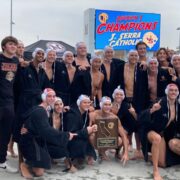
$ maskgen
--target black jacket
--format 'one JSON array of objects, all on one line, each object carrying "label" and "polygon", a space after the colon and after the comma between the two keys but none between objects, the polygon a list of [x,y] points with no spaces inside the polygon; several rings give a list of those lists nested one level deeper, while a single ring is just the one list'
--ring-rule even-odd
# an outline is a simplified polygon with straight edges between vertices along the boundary
[{"label": "black jacket", "polygon": [[81,114],[79,109],[77,105],[73,105],[70,110],[64,117],[64,127],[65,131],[68,131],[79,134],[76,136],[78,137],[73,138],[73,140],[69,142],[68,146],[68,150],[71,158],[85,158],[86,156],[90,156],[96,159],[96,155],[95,151],[93,147],[90,143],[89,141],[89,137],[87,129],[87,127],[89,124],[89,117],[88,112],[86,112],[83,114]]},{"label": "black jacket", "polygon": [[173,164],[180,163],[180,155],[179,157],[170,151],[168,144],[169,140],[175,138],[177,138],[178,134],[180,134],[180,106],[177,102],[176,107],[176,120],[173,121],[167,126],[169,119],[168,114],[169,116],[167,103],[167,99],[166,97],[162,97],[160,102],[161,108],[157,111],[151,114],[149,109],[146,110],[141,113],[138,120],[139,122],[139,136],[141,141],[143,153],[144,153],[145,160],[147,161],[148,157],[148,154],[147,154],[150,149],[150,145],[148,141],[147,136],[148,132],[152,130],[163,136],[166,142],[167,152],[168,152],[166,156],[166,162],[168,166]]},{"label": "black jacket", "polygon": [[116,78],[116,70],[119,65],[124,64],[124,61],[122,60],[113,58],[111,63],[110,66],[110,78],[108,82],[107,78],[107,74],[104,64],[102,64],[101,69],[101,71],[104,75],[104,80],[102,86],[102,96],[107,96],[112,98],[112,94],[114,90],[117,86],[114,83],[114,78]]},{"label": "black jacket", "polygon": [[22,115],[31,108],[41,103],[42,102],[41,95],[44,89],[51,86],[48,78],[44,70],[45,69],[40,68],[38,74],[32,62],[30,65],[26,67],[20,67],[19,65],[18,69],[14,84],[15,104],[16,116],[16,120],[14,130],[14,141],[18,141],[19,136],[19,132],[22,126],[23,122]]},{"label": "black jacket", "polygon": [[137,121],[129,111],[128,109],[130,108],[127,102],[125,101],[123,101],[117,115],[119,118],[122,124],[122,125],[124,128],[128,133],[129,134],[134,133],[132,132],[137,132],[137,127],[138,129],[137,125],[138,125]]},{"label": "black jacket", "polygon": [[84,95],[90,96],[91,94],[91,78],[90,71],[88,70],[79,70],[78,67],[76,69],[73,80],[70,84],[70,82],[68,74],[67,69],[64,63],[60,63],[62,64],[60,66],[59,64],[55,73],[55,79],[54,88],[56,92],[57,96],[61,97],[65,105],[70,105],[76,102],[76,101],[81,94],[86,94]]},{"label": "black jacket", "polygon": [[55,146],[62,147],[62,149],[66,149],[67,145],[69,141],[69,133],[67,132],[61,132],[51,127],[48,121],[48,116],[46,111],[43,107],[39,106],[35,106],[24,114],[23,119],[24,123],[24,127],[28,129],[28,133],[25,134],[20,136],[19,145],[19,146],[24,158],[26,159],[27,164],[31,165],[33,167],[46,168],[50,168],[51,166],[51,162],[49,154],[47,147],[47,143],[48,143]]},{"label": "black jacket", "polygon": [[18,64],[19,62],[17,58],[16,57],[10,58],[5,57],[3,54],[0,54],[0,106],[11,105],[12,105],[14,100],[13,101],[14,96],[13,91],[13,86],[16,73]]}]

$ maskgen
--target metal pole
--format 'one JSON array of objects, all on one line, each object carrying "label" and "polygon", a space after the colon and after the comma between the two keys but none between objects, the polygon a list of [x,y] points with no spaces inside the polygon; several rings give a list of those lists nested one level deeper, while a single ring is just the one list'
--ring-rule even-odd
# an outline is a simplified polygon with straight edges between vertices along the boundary
[{"label": "metal pole", "polygon": [[179,30],[179,54],[180,52],[180,28]]},{"label": "metal pole", "polygon": [[179,28],[175,29],[179,31],[179,46],[178,49],[180,54],[180,27],[177,27]]},{"label": "metal pole", "polygon": [[12,0],[11,0],[10,11],[10,34],[12,37],[12,24],[13,26],[12,19]]}]

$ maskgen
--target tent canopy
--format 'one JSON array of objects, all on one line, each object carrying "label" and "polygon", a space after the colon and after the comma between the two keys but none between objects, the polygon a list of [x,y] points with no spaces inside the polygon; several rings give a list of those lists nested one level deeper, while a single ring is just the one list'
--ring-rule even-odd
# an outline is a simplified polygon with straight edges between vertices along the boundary
[{"label": "tent canopy", "polygon": [[57,58],[60,59],[61,59],[64,52],[67,51],[72,51],[74,55],[75,53],[75,48],[72,46],[64,42],[60,41],[43,40],[40,40],[36,42],[26,47],[25,46],[25,50],[24,55],[25,59],[30,60],[32,59],[32,53],[37,47],[41,48],[45,50],[47,49],[51,49],[56,50],[57,54]]}]

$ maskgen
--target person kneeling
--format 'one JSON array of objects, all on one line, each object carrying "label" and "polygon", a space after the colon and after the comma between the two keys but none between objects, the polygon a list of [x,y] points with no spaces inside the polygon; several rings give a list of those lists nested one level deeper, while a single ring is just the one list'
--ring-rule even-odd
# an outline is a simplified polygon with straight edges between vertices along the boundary
[{"label": "person kneeling", "polygon": [[19,145],[21,151],[25,160],[26,165],[31,168],[35,176],[42,176],[44,173],[44,169],[49,169],[51,166],[51,160],[47,147],[47,143],[50,143],[63,148],[66,149],[68,142],[73,139],[73,137],[77,135],[69,132],[62,132],[58,131],[50,126],[48,117],[49,111],[48,111],[50,106],[53,106],[55,99],[56,94],[55,93],[53,89],[47,88],[43,91],[42,98],[43,102],[38,106],[35,106],[26,113],[24,117],[25,121],[23,122],[25,122],[21,130],[21,135]]},{"label": "person kneeling", "polygon": [[[123,147],[123,154],[121,158],[121,160],[123,163],[124,166],[126,162],[127,162],[129,158],[128,155],[128,141],[124,130],[119,119],[116,115],[111,112],[112,104],[111,99],[108,97],[105,96],[101,99],[100,104],[100,110],[97,110],[91,113],[90,119],[91,125],[93,125],[95,124],[97,119],[117,119],[118,121],[118,147],[117,152],[119,152],[119,147],[120,149],[122,145]],[[100,148],[102,149],[98,149],[100,157],[103,159],[101,160],[108,160],[109,158],[107,157],[105,151],[108,149]],[[91,136],[91,141],[94,145],[95,143],[95,141],[94,136]],[[116,154],[117,157],[119,157],[119,154]],[[107,128],[104,129],[107,131]],[[100,129],[97,130],[100,131]]]},{"label": "person kneeling", "polygon": [[95,125],[91,127],[90,125],[89,127],[89,110],[91,103],[90,99],[88,96],[84,95],[80,95],[78,99],[76,104],[72,105],[69,110],[64,117],[64,130],[67,131],[74,132],[72,133],[77,133],[77,136],[68,144],[68,148],[70,157],[74,160],[75,166],[77,166],[77,168],[81,168],[81,165],[83,161],[84,161],[86,157],[88,161],[87,163],[92,165],[93,160],[96,160],[96,155],[95,151],[93,147],[90,143],[89,140],[89,136],[93,133],[97,131],[97,126]]},{"label": "person kneeling", "polygon": [[170,165],[180,164],[180,117],[179,113],[180,111],[180,107],[179,103],[177,99],[179,92],[178,88],[176,84],[169,84],[166,88],[165,92],[167,96],[162,98],[149,109],[143,112],[140,116],[139,120],[141,124],[140,127],[140,134],[141,140],[143,147],[143,152],[146,160],[148,159],[148,155],[149,147],[151,147],[154,180],[163,180],[159,172],[158,166],[163,167],[172,166]]},{"label": "person kneeling", "polygon": [[[61,132],[64,132],[64,113],[69,110],[69,106],[64,106],[64,104],[61,98],[57,97],[56,96],[54,104],[53,109],[50,113],[49,122],[51,126],[52,127],[57,130]],[[47,147],[51,158],[54,163],[58,162],[55,160],[65,157],[67,158],[64,161],[68,168],[63,171],[68,171],[73,173],[74,171],[75,173],[76,169],[72,164],[70,159],[69,156],[67,148],[64,148],[60,146],[55,145],[51,143],[47,143]]]}]

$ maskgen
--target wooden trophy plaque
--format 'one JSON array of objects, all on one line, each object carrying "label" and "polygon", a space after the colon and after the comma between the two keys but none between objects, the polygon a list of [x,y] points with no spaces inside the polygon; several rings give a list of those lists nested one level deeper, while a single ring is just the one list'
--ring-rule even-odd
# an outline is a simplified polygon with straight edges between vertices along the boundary
[{"label": "wooden trophy plaque", "polygon": [[98,126],[98,130],[95,135],[95,145],[97,149],[106,148],[110,148],[114,149],[118,147],[118,119],[116,118],[99,118],[95,120],[95,124]]}]

